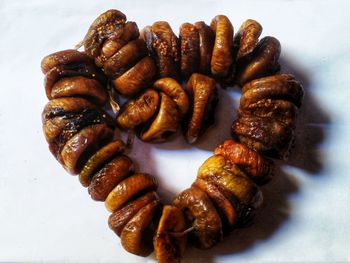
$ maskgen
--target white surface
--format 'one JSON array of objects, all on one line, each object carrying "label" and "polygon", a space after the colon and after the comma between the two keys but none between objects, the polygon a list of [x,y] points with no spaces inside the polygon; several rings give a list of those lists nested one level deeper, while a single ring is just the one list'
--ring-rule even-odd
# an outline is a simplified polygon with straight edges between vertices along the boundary
[{"label": "white surface", "polygon": [[[125,12],[131,21],[136,21],[141,28],[157,20],[168,20],[176,33],[181,22],[204,20],[208,23],[217,14],[227,14],[236,28],[247,18],[253,18],[261,22],[264,28],[263,35],[273,35],[282,42],[282,63],[304,83],[306,94],[298,128],[297,146],[289,162],[283,165],[273,181],[264,188],[265,204],[258,216],[254,226],[233,233],[216,247],[207,251],[188,249],[184,262],[275,262],[350,261],[349,195],[350,145],[350,109],[349,100],[350,52],[349,1],[221,1],[111,1],[74,1],[60,0],[40,1],[0,0],[0,67],[1,72],[0,101],[0,261],[155,262],[154,255],[145,259],[126,253],[122,248],[119,240],[107,226],[108,214],[103,204],[91,201],[87,192],[79,183],[76,177],[69,176],[54,159],[49,152],[41,130],[40,114],[47,100],[44,93],[43,76],[39,68],[41,57],[52,52],[72,47],[81,40],[92,20],[105,10],[115,8]],[[220,117],[216,128],[210,130],[199,145],[192,147],[186,145],[180,137],[172,143],[154,146],[136,142],[133,155],[138,161],[142,170],[153,174],[159,179],[161,192],[168,198],[189,186],[194,179],[197,169],[217,144],[229,135],[229,128],[237,103],[238,91],[232,90],[221,92]]]}]

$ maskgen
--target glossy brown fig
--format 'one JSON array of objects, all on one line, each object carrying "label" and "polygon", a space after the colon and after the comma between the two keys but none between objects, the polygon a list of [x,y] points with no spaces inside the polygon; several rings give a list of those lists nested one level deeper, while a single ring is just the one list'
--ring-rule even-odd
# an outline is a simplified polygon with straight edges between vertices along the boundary
[{"label": "glossy brown fig", "polygon": [[259,117],[248,114],[240,115],[237,120],[235,120],[232,126],[232,132],[234,136],[238,138],[240,142],[257,151],[258,152],[273,158],[284,159],[288,156],[294,137],[294,132],[293,128],[286,125],[278,120],[268,117]]},{"label": "glossy brown fig", "polygon": [[156,233],[155,233],[153,241],[155,253],[158,263],[180,263],[186,247],[187,236],[184,232],[186,229],[186,223],[184,215],[182,211],[176,207],[171,205],[167,205],[163,207],[162,213]]},{"label": "glossy brown fig", "polygon": [[147,45],[149,51],[151,55],[155,60],[157,64],[159,71],[159,77],[171,77],[176,78],[178,75],[178,64],[180,60],[179,41],[177,37],[172,30],[170,26],[167,22],[163,21],[159,21],[154,23],[151,27],[149,26],[144,28],[141,34]]},{"label": "glossy brown fig", "polygon": [[91,180],[94,174],[98,169],[115,156],[122,153],[125,149],[125,143],[120,140],[116,140],[106,145],[100,149],[87,161],[79,175],[79,179],[82,185],[86,187],[90,185]]},{"label": "glossy brown fig", "polygon": [[258,78],[271,75],[277,72],[280,68],[278,61],[281,51],[281,47],[280,43],[276,38],[272,37],[265,37],[260,40],[257,46],[251,56],[248,60],[241,63],[237,67],[236,82],[241,86],[250,81]]},{"label": "glossy brown fig", "polygon": [[126,21],[126,16],[121,12],[117,10],[112,9],[105,12],[95,19],[91,25],[83,41],[86,54],[93,58],[98,57],[101,53],[101,49],[104,42],[120,28],[122,28]]},{"label": "glossy brown fig", "polygon": [[126,103],[117,117],[117,122],[118,126],[125,130],[130,130],[147,121],[154,115],[158,107],[159,99],[159,95],[155,90],[151,89],[147,89],[147,90],[143,92],[140,96],[133,100],[130,100]]},{"label": "glossy brown fig", "polygon": [[124,155],[119,155],[110,161],[101,169],[94,175],[88,188],[88,191],[92,199],[96,201],[105,201],[110,192],[114,189],[116,185],[124,179],[134,171],[134,166],[132,160],[128,157]]},{"label": "glossy brown fig", "polygon": [[147,256],[151,253],[153,249],[153,245],[152,238],[154,233],[149,227],[155,214],[157,209],[160,205],[160,201],[155,200],[145,206],[139,210],[135,216],[129,221],[123,229],[121,233],[121,241],[122,245],[126,251],[141,256]]},{"label": "glossy brown fig", "polygon": [[125,226],[136,214],[140,209],[152,202],[156,200],[159,200],[157,193],[152,191],[153,192],[149,192],[134,200],[132,200],[122,208],[121,209],[116,211],[110,215],[108,222],[110,228],[119,236],[120,236],[122,231]]},{"label": "glossy brown fig", "polygon": [[135,95],[145,88],[150,85],[154,77],[157,73],[157,68],[154,61],[151,57],[146,56],[142,59],[134,66],[119,77],[113,81],[114,86],[117,91],[123,95],[129,97]]},{"label": "glossy brown fig", "polygon": [[193,25],[189,23],[185,23],[181,25],[180,30],[179,37],[180,41],[181,59],[180,66],[181,72],[185,79],[189,78],[192,73],[198,72],[199,65],[200,61],[200,39],[199,34],[197,28]]},{"label": "glossy brown fig", "polygon": [[211,72],[214,77],[223,78],[228,76],[231,67],[234,61],[232,52],[233,48],[233,27],[230,21],[226,16],[222,15],[217,15],[212,21],[210,26],[215,33],[215,40],[212,54],[211,65]]},{"label": "glossy brown fig", "polygon": [[271,179],[273,170],[273,163],[262,155],[244,145],[233,140],[226,140],[214,150],[214,154],[221,155],[232,163],[236,165],[256,183],[261,184],[267,183]]},{"label": "glossy brown fig", "polygon": [[149,190],[151,191],[157,189],[157,183],[155,179],[151,176],[147,174],[143,173],[137,173],[120,182],[109,194],[105,201],[105,204],[108,211],[113,212],[119,209],[139,193],[145,190]]},{"label": "glossy brown fig", "polygon": [[236,60],[239,60],[245,57],[253,52],[257,45],[259,40],[259,38],[262,32],[262,26],[256,21],[251,19],[247,19],[241,26],[234,38],[234,46],[237,51]]},{"label": "glossy brown fig", "polygon": [[192,186],[191,188],[187,189],[182,192],[176,197],[174,201],[174,205],[181,209],[185,213],[186,217],[190,224],[193,228],[193,231],[189,233],[190,240],[199,248],[204,249],[210,248],[219,242],[222,238],[222,227],[221,220],[213,204],[206,193],[196,187]]},{"label": "glossy brown fig", "polygon": [[155,118],[147,130],[141,132],[140,137],[143,141],[161,142],[165,140],[177,132],[179,125],[179,118],[180,118],[176,103],[169,97],[165,94],[161,92],[160,95],[160,103],[159,110]]},{"label": "glossy brown fig", "polygon": [[188,119],[184,126],[185,126],[185,134],[186,140],[190,143],[194,143],[198,138],[205,130],[209,126],[214,123],[214,116],[215,108],[217,104],[217,98],[215,82],[212,78],[196,73],[192,75],[187,84],[186,89],[192,103],[192,108],[188,115]]},{"label": "glossy brown fig", "polygon": [[154,83],[153,86],[155,89],[160,91],[164,93],[172,99],[176,104],[178,109],[181,116],[182,118],[188,111],[190,102],[188,97],[186,93],[183,89],[182,87],[175,79],[171,78],[161,78]]},{"label": "glossy brown fig", "polygon": [[208,195],[215,206],[220,216],[223,226],[223,231],[226,235],[234,227],[238,220],[238,216],[234,206],[231,202],[225,195],[220,187],[209,181],[197,178],[193,184],[194,185],[203,191]]},{"label": "glossy brown fig", "polygon": [[213,48],[214,47],[215,35],[214,31],[207,25],[203,22],[201,21],[194,24],[198,32],[199,36],[199,46],[200,58],[199,69],[199,73],[203,74],[208,75],[211,73],[211,63]]}]

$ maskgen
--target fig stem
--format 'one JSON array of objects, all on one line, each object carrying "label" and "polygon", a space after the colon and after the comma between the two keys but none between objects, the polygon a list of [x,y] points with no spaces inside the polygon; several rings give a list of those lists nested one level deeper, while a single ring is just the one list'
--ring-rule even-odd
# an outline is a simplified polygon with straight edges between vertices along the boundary
[{"label": "fig stem", "polygon": [[174,237],[182,237],[191,232],[195,229],[194,228],[193,226],[181,232],[169,232],[168,234]]},{"label": "fig stem", "polygon": [[79,49],[84,45],[84,40],[81,41],[77,44],[74,46],[74,49],[78,50]]}]

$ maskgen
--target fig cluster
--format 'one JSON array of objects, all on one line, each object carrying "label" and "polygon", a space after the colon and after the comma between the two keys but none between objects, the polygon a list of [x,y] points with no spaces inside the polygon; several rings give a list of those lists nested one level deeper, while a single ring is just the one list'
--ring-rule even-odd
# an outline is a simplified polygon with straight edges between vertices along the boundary
[{"label": "fig cluster", "polygon": [[[219,242],[234,229],[250,224],[263,201],[260,186],[270,181],[273,176],[274,158],[285,159],[290,151],[293,141],[297,115],[303,96],[303,86],[290,74],[277,74],[281,49],[279,41],[273,37],[259,38],[262,32],[262,25],[251,19],[244,22],[236,34],[230,21],[226,16],[217,15],[208,26],[204,21],[181,24],[178,38],[166,21],[158,21],[140,31],[135,22],[129,22],[123,13],[117,10],[109,10],[102,14],[92,23],[82,43],[84,52],[72,49],[61,51],[48,55],[42,60],[41,68],[45,76],[45,90],[49,100],[42,113],[43,130],[51,152],[69,173],[79,176],[80,183],[86,187],[93,200],[104,202],[107,209],[111,214],[108,221],[109,226],[121,239],[122,246],[129,252],[141,256],[147,256],[154,251],[159,263],[180,262],[188,242],[201,249],[208,249]],[[127,155],[128,145],[115,137],[116,128],[135,132],[140,139],[146,142],[164,142],[181,129],[188,143],[195,143],[207,128],[214,123],[215,108],[218,103],[217,83],[223,87],[237,85],[243,88],[237,118],[232,125],[232,139],[228,139],[216,148],[211,156],[202,164],[192,185],[176,196],[171,204],[163,204],[157,193],[158,184],[153,176],[137,171],[133,162]],[[114,118],[108,114],[106,106],[111,100],[113,90],[126,101]]]}]

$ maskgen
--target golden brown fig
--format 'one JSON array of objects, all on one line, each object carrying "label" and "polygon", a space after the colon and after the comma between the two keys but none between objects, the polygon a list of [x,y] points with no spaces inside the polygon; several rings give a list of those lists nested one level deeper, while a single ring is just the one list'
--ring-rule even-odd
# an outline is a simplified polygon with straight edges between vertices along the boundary
[{"label": "golden brown fig", "polygon": [[91,63],[81,63],[77,64],[60,65],[56,66],[51,69],[46,73],[44,82],[45,90],[48,99],[51,100],[52,98],[51,93],[52,95],[52,90],[56,82],[63,78],[78,76],[82,76],[83,77],[97,80],[99,82],[104,86],[105,86],[107,82],[106,78],[96,66]]},{"label": "golden brown fig", "polygon": [[180,42],[181,60],[180,66],[181,72],[185,79],[190,78],[191,74],[198,71],[200,59],[200,41],[199,34],[195,26],[189,23],[183,23],[180,28],[179,38]]},{"label": "golden brown fig", "polygon": [[91,59],[85,54],[74,49],[69,49],[67,50],[59,51],[51,54],[43,58],[41,62],[41,68],[43,73],[45,74],[53,68],[57,66],[64,65],[82,63],[91,63]]},{"label": "golden brown fig", "polygon": [[108,37],[116,31],[116,29],[124,26],[126,20],[126,16],[121,12],[117,10],[108,10],[102,14],[97,18],[94,21],[90,27],[83,41],[86,54],[91,57],[94,58],[100,55],[102,45]]},{"label": "golden brown fig", "polygon": [[286,74],[282,74],[256,79],[248,83],[243,87],[242,92],[242,96],[240,100],[240,107],[245,108],[249,105],[257,102],[263,99],[272,99],[276,100],[280,99],[289,101],[293,103],[298,107],[300,107],[303,96],[303,88],[300,82],[297,81],[292,75]]},{"label": "golden brown fig", "polygon": [[128,157],[124,155],[119,155],[106,164],[105,166],[94,175],[88,188],[88,191],[92,199],[96,201],[104,201],[112,190],[114,189],[114,187],[131,173],[134,171],[134,166],[132,160]]},{"label": "golden brown fig", "polygon": [[120,76],[128,70],[138,62],[142,58],[147,54],[147,48],[145,42],[141,39],[138,39],[131,41],[122,47],[119,51],[109,58],[106,61],[103,66],[104,71],[106,75],[107,75],[111,78],[116,78]]},{"label": "golden brown fig", "polygon": [[121,233],[121,242],[124,249],[131,253],[141,256],[148,256],[152,252],[153,248],[152,239],[153,233],[148,227],[151,223],[157,209],[160,205],[159,201],[155,200],[148,204],[139,210],[137,214],[129,221],[123,229]]},{"label": "golden brown fig", "polygon": [[222,227],[221,220],[214,206],[205,192],[193,186],[191,188],[187,189],[182,192],[176,197],[174,201],[174,205],[181,209],[185,214],[188,220],[191,224],[194,230],[190,232],[189,236],[197,247],[202,249],[206,249],[210,248],[219,242],[222,238]]},{"label": "golden brown fig", "polygon": [[169,205],[164,206],[157,230],[153,240],[154,247],[155,253],[158,263],[180,263],[180,262],[185,250],[187,238],[186,234],[182,234],[186,228],[186,224],[184,215],[182,211],[176,207]]},{"label": "golden brown fig", "polygon": [[183,116],[188,112],[189,106],[189,101],[188,97],[186,93],[181,86],[175,79],[169,78],[162,78],[158,80],[153,84],[154,88],[164,93],[168,96],[176,103],[180,113],[182,117]]},{"label": "golden brown fig", "polygon": [[106,124],[96,124],[85,128],[71,138],[64,146],[60,154],[64,167],[69,173],[74,174],[78,174],[81,170],[87,159],[98,149],[112,139],[113,135],[113,130],[109,128]]},{"label": "golden brown fig", "polygon": [[124,204],[130,200],[136,195],[141,192],[145,190],[155,190],[157,187],[157,183],[155,179],[151,176],[147,174],[141,173],[137,173],[120,182],[109,194],[105,201],[105,205],[108,211],[113,212],[121,208]]},{"label": "golden brown fig", "polygon": [[156,192],[152,191],[153,192],[148,192],[140,197],[136,199],[131,201],[121,209],[116,211],[110,215],[108,222],[110,228],[119,236],[120,236],[122,231],[125,226],[136,214],[140,209],[155,200],[159,200],[159,198]]},{"label": "golden brown fig", "polygon": [[139,36],[139,30],[135,22],[128,22],[124,24],[126,25],[118,25],[115,29],[108,37],[103,43],[99,56],[95,57],[95,62],[98,67],[103,67],[103,65],[108,58],[109,58],[117,52],[125,45],[130,41],[131,41],[138,38]]},{"label": "golden brown fig", "polygon": [[151,84],[152,80],[157,72],[157,68],[152,58],[147,56],[142,59],[134,66],[122,75],[113,81],[114,86],[116,90],[120,93],[125,96],[132,96],[136,94],[146,87]]},{"label": "golden brown fig", "polygon": [[231,67],[233,63],[233,56],[232,52],[233,46],[233,27],[230,21],[226,16],[222,15],[217,15],[212,21],[210,26],[215,33],[215,41],[213,50],[212,54],[211,65],[211,73],[216,77],[222,78],[228,76]]},{"label": "golden brown fig", "polygon": [[186,90],[192,102],[192,111],[189,115],[189,120],[186,126],[185,130],[186,134],[185,133],[186,140],[190,143],[194,143],[207,127],[214,123],[214,114],[215,108],[217,104],[217,98],[215,82],[212,78],[200,74],[194,73],[191,77],[187,83]]},{"label": "golden brown fig", "polygon": [[85,187],[89,186],[89,185],[94,174],[97,170],[109,160],[115,156],[121,153],[125,150],[125,144],[120,140],[116,140],[106,145],[100,149],[87,161],[79,175],[79,179],[82,185]]},{"label": "golden brown fig", "polygon": [[202,165],[199,169],[197,174],[197,178],[209,181],[214,183],[225,189],[238,199],[242,203],[246,205],[251,207],[256,208],[260,206],[262,202],[262,194],[257,186],[235,165],[230,163],[227,159],[220,155],[215,155],[208,158]]},{"label": "golden brown fig", "polygon": [[241,26],[234,38],[234,44],[238,50],[237,51],[237,55],[236,59],[238,60],[250,54],[256,47],[258,43],[260,35],[261,35],[262,31],[262,26],[256,21],[251,19],[247,19]]},{"label": "golden brown fig", "polygon": [[247,114],[253,115],[264,118],[267,117],[280,121],[288,127],[295,128],[297,115],[297,107],[291,102],[284,100],[264,99],[260,100],[250,104],[245,103],[245,104],[240,106],[238,110],[238,116]]},{"label": "golden brown fig", "polygon": [[193,185],[194,185],[203,191],[209,196],[213,203],[217,208],[223,224],[223,233],[230,231],[234,227],[238,220],[238,216],[233,205],[227,197],[223,194],[218,186],[211,182],[197,178]]},{"label": "golden brown fig", "polygon": [[159,101],[159,97],[158,92],[152,89],[148,89],[143,92],[140,96],[133,100],[129,100],[124,106],[118,116],[116,120],[119,127],[125,130],[133,129],[137,126],[149,120],[155,113],[157,109]]},{"label": "golden brown fig", "polygon": [[288,126],[276,119],[268,117],[263,118],[248,114],[240,115],[238,119],[234,121],[231,129],[234,136],[238,138],[239,141],[258,152],[273,158],[284,159],[287,157],[294,138],[294,131],[292,127]]},{"label": "golden brown fig", "polygon": [[177,108],[176,104],[173,100],[163,93],[161,91],[160,95],[161,99],[158,113],[156,117],[147,130],[141,132],[140,137],[143,141],[161,142],[165,140],[177,132],[179,124],[179,119],[180,117]]},{"label": "golden brown fig", "polygon": [[259,41],[258,45],[252,54],[250,59],[246,62],[239,65],[237,65],[237,69],[236,82],[241,86],[250,81],[258,78],[274,74],[279,70],[280,66],[278,62],[279,57],[281,52],[281,47],[280,43],[276,38],[272,37],[265,37]]},{"label": "golden brown fig", "polygon": [[96,80],[80,76],[76,76],[74,77],[62,78],[55,83],[51,91],[51,97],[53,98],[78,96],[82,96],[90,99],[97,104],[103,105],[107,100],[107,92],[104,86]]},{"label": "golden brown fig", "polygon": [[254,182],[258,184],[262,184],[266,183],[271,179],[273,170],[273,163],[262,155],[251,149],[250,149],[245,145],[237,142],[233,140],[226,140],[214,150],[214,154],[221,155],[225,158],[230,162],[236,165],[251,178]]},{"label": "golden brown fig", "polygon": [[207,25],[203,22],[201,21],[194,24],[198,32],[199,36],[199,48],[200,54],[199,73],[201,73],[207,75],[209,75],[211,71],[211,63],[213,47],[214,47],[215,35],[214,31]]},{"label": "golden brown fig", "polygon": [[152,27],[147,27],[143,29],[142,36],[146,43],[150,53],[156,61],[159,71],[160,77],[171,77],[176,78],[178,74],[178,68],[177,64],[180,60],[179,41],[177,37],[172,30],[170,26],[167,22],[163,21],[159,21],[154,23],[153,23]]}]

